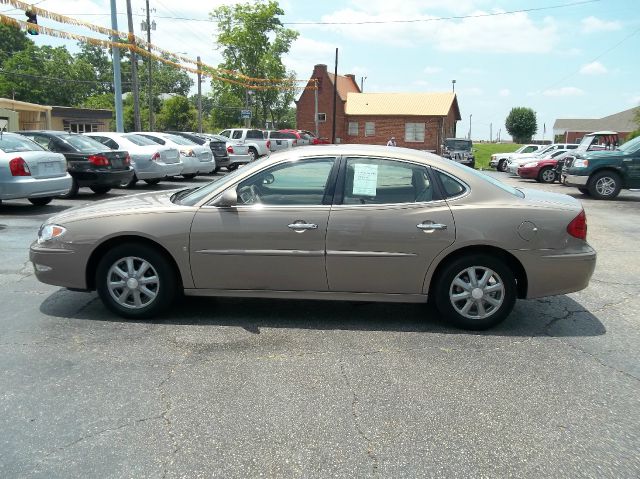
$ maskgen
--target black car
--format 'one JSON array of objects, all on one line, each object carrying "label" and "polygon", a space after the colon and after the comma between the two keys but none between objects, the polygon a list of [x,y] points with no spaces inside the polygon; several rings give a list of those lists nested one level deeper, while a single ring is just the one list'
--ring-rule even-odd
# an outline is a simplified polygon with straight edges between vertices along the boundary
[{"label": "black car", "polygon": [[204,145],[208,143],[214,157],[216,164],[215,172],[217,173],[222,166],[229,167],[229,156],[226,147],[227,138],[216,135],[202,135],[188,132],[170,131],[165,132],[168,133],[180,136],[196,143],[200,145]]},{"label": "black car", "polygon": [[61,197],[70,198],[76,195],[80,187],[89,187],[95,194],[104,194],[114,187],[130,182],[134,174],[134,170],[130,165],[130,158],[127,151],[112,150],[94,139],[78,134],[69,133],[61,131],[18,131],[18,133],[29,138],[49,150],[63,154],[67,161],[67,169],[73,180],[72,186],[68,194]]}]

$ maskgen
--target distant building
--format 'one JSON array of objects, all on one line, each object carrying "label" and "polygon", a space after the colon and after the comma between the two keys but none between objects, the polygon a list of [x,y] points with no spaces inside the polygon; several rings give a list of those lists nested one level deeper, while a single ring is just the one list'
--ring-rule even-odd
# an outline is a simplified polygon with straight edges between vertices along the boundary
[{"label": "distant building", "polygon": [[627,135],[639,127],[634,121],[635,107],[627,110],[598,119],[557,119],[553,127],[554,137],[556,141],[568,143],[575,143],[580,141],[585,134],[597,131],[613,131],[618,132],[620,140],[622,143]]},{"label": "distant building", "polygon": [[72,132],[76,133],[109,131],[113,114],[112,110],[50,106],[18,101],[0,97],[0,120],[8,120],[8,131],[46,129]]},{"label": "distant building", "polygon": [[[450,137],[455,137],[456,123],[461,118],[456,95],[451,92],[421,93],[361,93],[353,75],[337,76],[336,127],[336,143],[385,144],[391,137],[395,137],[397,145],[417,149],[439,151],[444,139]],[[327,71],[326,65],[316,65],[307,86],[313,86],[313,79],[317,79],[318,87],[318,129],[319,136],[331,139],[332,133],[333,93],[335,76]],[[311,88],[306,88],[297,102],[297,125],[299,129],[315,132],[315,91]]]}]

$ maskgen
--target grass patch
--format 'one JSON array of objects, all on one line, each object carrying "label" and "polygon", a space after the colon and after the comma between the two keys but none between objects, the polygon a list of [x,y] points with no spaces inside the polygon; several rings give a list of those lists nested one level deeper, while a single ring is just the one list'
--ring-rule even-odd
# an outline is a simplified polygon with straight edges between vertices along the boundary
[{"label": "grass patch", "polygon": [[474,143],[473,147],[477,150],[475,154],[476,160],[476,169],[490,169],[489,164],[492,154],[499,153],[512,152],[518,149],[522,145],[513,143]]}]

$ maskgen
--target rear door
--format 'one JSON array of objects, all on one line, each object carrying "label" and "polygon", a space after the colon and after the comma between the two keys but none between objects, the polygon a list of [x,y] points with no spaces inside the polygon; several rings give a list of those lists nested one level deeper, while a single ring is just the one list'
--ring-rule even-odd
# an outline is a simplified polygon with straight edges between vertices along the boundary
[{"label": "rear door", "polygon": [[333,292],[389,293],[398,294],[422,294],[424,280],[428,266],[441,251],[453,243],[455,236],[455,225],[452,214],[446,202],[441,200],[430,171],[427,166],[391,159],[352,157],[345,159],[338,184],[337,204],[331,210],[327,234],[327,270],[329,290]]}]

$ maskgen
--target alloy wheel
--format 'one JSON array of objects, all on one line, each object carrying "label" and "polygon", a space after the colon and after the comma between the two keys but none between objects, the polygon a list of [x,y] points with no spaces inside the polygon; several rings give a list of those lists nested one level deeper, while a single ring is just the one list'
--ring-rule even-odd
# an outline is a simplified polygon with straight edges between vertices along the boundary
[{"label": "alloy wheel", "polygon": [[595,186],[596,190],[601,196],[606,197],[611,196],[614,192],[616,188],[616,183],[614,179],[607,176],[603,176],[597,180]]},{"label": "alloy wheel", "polygon": [[499,310],[504,301],[505,295],[505,286],[499,275],[492,269],[482,266],[472,266],[465,269],[456,275],[449,288],[449,299],[456,312],[466,318],[479,320],[487,318]]},{"label": "alloy wheel", "polygon": [[160,281],[158,273],[151,263],[141,258],[132,256],[128,256],[120,259],[113,263],[107,274],[107,285],[109,293],[115,302],[121,306],[128,309],[140,309],[145,307],[152,303],[156,298],[158,294],[160,286]]}]

